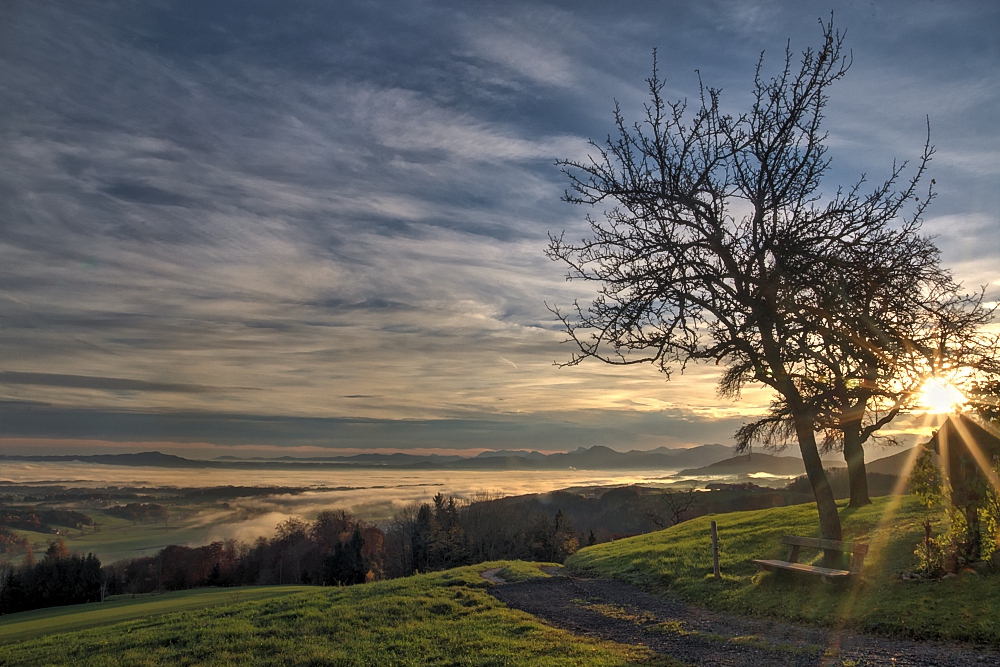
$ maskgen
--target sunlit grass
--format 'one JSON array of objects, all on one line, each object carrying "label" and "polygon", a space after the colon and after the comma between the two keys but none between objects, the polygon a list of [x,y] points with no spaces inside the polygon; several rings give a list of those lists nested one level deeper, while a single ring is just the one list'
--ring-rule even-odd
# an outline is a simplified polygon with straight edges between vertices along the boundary
[{"label": "sunlit grass", "polygon": [[[702,517],[659,532],[590,547],[570,557],[565,566],[569,571],[619,578],[651,591],[679,597],[719,610],[916,637],[1000,641],[1000,574],[981,576],[969,574],[948,581],[903,582],[898,574],[916,568],[914,549],[924,534],[921,525],[927,511],[912,498],[876,498],[873,505],[856,510],[841,507],[845,540],[868,542],[871,546],[861,579],[856,585],[834,586],[823,584],[815,577],[791,577],[759,572],[753,558],[785,558],[786,548],[779,543],[783,534],[818,536],[818,518],[814,504]],[[722,582],[716,581],[712,575],[709,522],[714,518],[719,524]],[[941,527],[942,516],[935,516],[935,526]]]},{"label": "sunlit grass", "polygon": [[[191,503],[160,501],[169,506],[171,514],[170,521],[133,521],[87,507],[82,503],[65,503],[66,507],[85,513],[99,524],[99,531],[88,525],[82,529],[73,529],[60,526],[61,535],[17,529],[17,533],[27,538],[36,554],[42,553],[52,541],[61,537],[71,551],[82,554],[93,553],[106,564],[122,559],[150,555],[171,544],[207,543],[218,528],[198,520],[203,511],[213,509],[210,505]],[[0,561],[9,560],[20,562],[21,554],[0,556]]]},{"label": "sunlit grass", "polygon": [[135,597],[121,596],[103,603],[92,603],[41,609],[0,616],[0,642],[4,643],[54,634],[102,626],[128,620],[151,617],[164,614],[275,597],[314,590],[305,586],[258,586],[250,587],[196,589]]},{"label": "sunlit grass", "polygon": [[551,576],[541,570],[542,567],[549,568],[561,568],[561,565],[553,563],[544,563],[517,561],[512,561],[502,567],[497,573],[500,578],[506,582],[511,583],[526,581],[531,579],[548,577]]},{"label": "sunlit grass", "polygon": [[581,638],[543,624],[527,614],[507,608],[486,592],[488,585],[478,572],[498,567],[528,575],[532,566],[499,562],[383,582],[342,588],[319,588],[259,601],[233,603],[202,610],[167,614],[0,646],[0,664],[25,665],[71,664],[115,667],[172,664],[224,665],[420,665],[567,666],[670,665],[674,661],[654,658],[647,649]]}]

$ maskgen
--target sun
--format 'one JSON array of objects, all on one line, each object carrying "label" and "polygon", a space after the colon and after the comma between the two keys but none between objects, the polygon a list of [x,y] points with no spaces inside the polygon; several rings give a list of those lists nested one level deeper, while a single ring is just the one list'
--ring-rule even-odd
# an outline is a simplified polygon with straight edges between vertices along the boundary
[{"label": "sun", "polygon": [[943,414],[955,412],[968,401],[965,395],[948,382],[936,377],[930,377],[923,385],[917,399],[917,406],[927,412],[935,414]]}]

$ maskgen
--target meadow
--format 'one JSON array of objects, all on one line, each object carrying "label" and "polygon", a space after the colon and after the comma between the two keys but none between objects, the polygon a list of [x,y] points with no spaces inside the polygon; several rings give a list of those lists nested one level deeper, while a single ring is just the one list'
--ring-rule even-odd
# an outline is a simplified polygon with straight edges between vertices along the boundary
[{"label": "meadow", "polygon": [[[672,665],[671,659],[654,656],[644,649],[576,637],[498,603],[486,590],[490,584],[479,573],[495,567],[506,582],[546,576],[538,563],[500,561],[350,587],[297,587],[287,586],[201,589],[15,614],[0,619],[0,664],[149,665],[155,664],[516,665]],[[573,575],[617,578],[669,599],[680,599],[721,611],[920,639],[961,640],[1000,645],[1000,574],[990,571],[943,580],[908,581],[899,576],[917,567],[915,552],[928,511],[911,497],[877,497],[872,505],[856,510],[840,507],[846,539],[871,544],[862,578],[849,585],[826,585],[815,579],[760,573],[750,559],[783,556],[782,534],[816,535],[815,504],[702,516],[661,531],[587,547],[570,556],[564,567]],[[712,577],[709,522],[719,523],[722,580]],[[943,515],[932,515],[935,531],[942,527]]]},{"label": "meadow", "polygon": [[[143,614],[128,620],[87,616],[100,612],[73,608],[13,615],[0,624],[0,664],[32,665],[133,666],[172,664],[227,665],[470,665],[562,667],[583,664],[598,666],[673,665],[671,660],[653,656],[648,649],[577,637],[539,622],[528,614],[506,608],[485,591],[489,585],[478,573],[497,566],[516,576],[543,576],[531,564],[496,562],[389,581],[346,587],[313,588],[302,592],[285,590],[264,599],[224,603],[192,611],[156,612],[172,601],[194,600],[180,596],[125,602],[113,610],[119,614]],[[34,627],[40,633],[54,631],[50,623],[60,615],[79,624],[93,620],[103,625],[73,632],[52,633],[18,641],[13,634]],[[215,592],[226,595],[242,589]]]},{"label": "meadow", "polygon": [[197,589],[139,596],[116,596],[103,602],[48,608],[0,616],[0,644],[113,624],[124,621],[146,618],[177,612],[209,608],[222,605],[261,600],[314,590],[308,586],[258,586],[254,587]]},{"label": "meadow", "polygon": [[[71,527],[54,525],[59,534],[17,528],[16,532],[27,539],[36,554],[42,554],[50,543],[57,539],[63,539],[71,551],[82,554],[93,553],[105,564],[122,559],[152,555],[170,544],[202,544],[232,536],[255,538],[258,534],[271,534],[276,524],[286,518],[287,514],[254,507],[250,497],[233,506],[222,499],[209,501],[189,499],[151,490],[150,495],[138,502],[159,504],[167,508],[170,517],[165,520],[132,520],[109,513],[103,505],[122,505],[133,500],[119,500],[107,502],[75,501],[36,503],[39,508],[55,507],[74,510],[85,514],[95,522],[94,526]],[[0,554],[0,561],[9,560],[20,563],[21,553]]]},{"label": "meadow", "polygon": [[[703,516],[662,531],[588,547],[567,558],[566,569],[581,575],[617,578],[651,592],[696,603],[720,611],[854,629],[888,635],[926,639],[963,640],[1000,644],[1000,574],[988,571],[982,575],[972,572],[942,581],[904,581],[900,574],[914,571],[918,563],[914,551],[923,536],[922,522],[929,513],[912,496],[876,497],[872,505],[855,510],[839,505],[845,540],[870,543],[861,578],[847,587],[822,584],[817,577],[791,577],[776,573],[761,573],[751,561],[755,558],[785,558],[788,549],[780,544],[781,535],[819,536],[816,504]],[[718,582],[711,573],[710,520],[718,521],[722,578]],[[944,515],[938,511],[931,516],[935,534],[943,527]]]}]

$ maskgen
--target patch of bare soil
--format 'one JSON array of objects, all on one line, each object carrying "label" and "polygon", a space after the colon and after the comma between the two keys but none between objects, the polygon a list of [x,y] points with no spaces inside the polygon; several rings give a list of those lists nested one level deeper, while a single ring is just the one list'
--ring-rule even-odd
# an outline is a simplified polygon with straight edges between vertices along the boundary
[{"label": "patch of bare soil", "polygon": [[[491,594],[510,607],[522,610],[575,634],[612,640],[624,644],[642,645],[691,665],[738,667],[779,666],[812,667],[882,666],[961,667],[1000,665],[1000,653],[991,647],[891,639],[836,630],[723,614],[653,596],[620,581],[553,576],[516,583],[503,583],[490,587]],[[495,572],[490,572],[492,582],[498,579]]]},{"label": "patch of bare soil", "polygon": [[502,578],[498,574],[501,568],[491,568],[493,569],[488,569],[481,572],[480,576],[490,582],[496,584],[503,584],[507,582]]}]

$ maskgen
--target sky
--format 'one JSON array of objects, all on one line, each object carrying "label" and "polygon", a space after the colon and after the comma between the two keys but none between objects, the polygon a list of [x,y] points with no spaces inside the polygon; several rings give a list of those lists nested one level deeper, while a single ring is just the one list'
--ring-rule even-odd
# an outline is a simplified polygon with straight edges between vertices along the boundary
[{"label": "sky", "polygon": [[732,442],[734,430],[767,406],[769,393],[752,388],[734,403],[714,391],[719,367],[694,366],[668,380],[651,367],[559,366],[572,352],[548,306],[589,299],[591,287],[564,281],[565,271],[544,256],[549,232],[580,238],[587,210],[560,201],[567,183],[554,161],[587,156],[587,141],[608,135],[616,100],[628,118],[640,113],[655,48],[669,98],[695,97],[699,78],[722,91],[722,107],[735,113],[747,108],[755,64],[763,51],[765,74],[778,67],[787,42],[794,51],[820,44],[820,24],[832,11],[854,57],[851,71],[832,90],[825,124],[833,164],[823,190],[885,176],[894,162],[918,158],[930,120],[937,191],[923,229],[936,236],[944,264],[972,290],[985,285],[989,301],[1000,301],[1000,39],[1000,4],[984,1],[817,2],[370,2],[12,1],[0,3],[0,448],[5,454],[162,450],[192,456],[374,451],[476,451],[511,447],[553,451],[600,444],[622,450]]}]

